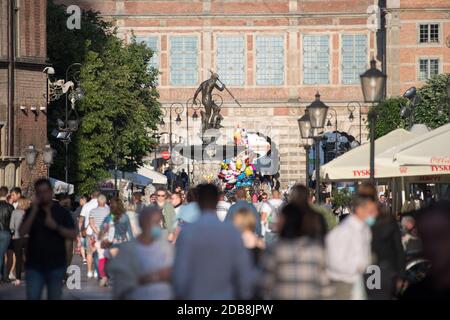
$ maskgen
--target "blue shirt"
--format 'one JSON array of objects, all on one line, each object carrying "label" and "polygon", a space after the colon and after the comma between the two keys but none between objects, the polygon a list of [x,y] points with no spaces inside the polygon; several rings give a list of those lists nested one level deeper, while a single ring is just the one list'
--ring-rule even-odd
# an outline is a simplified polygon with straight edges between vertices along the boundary
[{"label": "blue shirt", "polygon": [[250,203],[245,200],[239,200],[231,206],[225,218],[225,222],[226,221],[232,222],[233,220],[234,214],[243,208],[246,208],[252,211],[256,219],[256,223],[255,232],[258,236],[262,236],[261,220],[260,215],[253,204]]},{"label": "blue shirt", "polygon": [[212,300],[247,299],[251,298],[255,275],[249,254],[242,241],[240,232],[232,225],[228,223],[222,223],[218,218],[215,212],[204,212],[197,222],[187,225],[182,230],[176,244],[176,250],[173,274],[173,280],[174,290],[177,298],[192,300]]}]

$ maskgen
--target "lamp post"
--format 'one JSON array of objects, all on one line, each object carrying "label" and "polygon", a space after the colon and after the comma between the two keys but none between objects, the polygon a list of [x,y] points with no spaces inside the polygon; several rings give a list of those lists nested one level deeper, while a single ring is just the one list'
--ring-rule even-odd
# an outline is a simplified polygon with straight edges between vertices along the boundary
[{"label": "lamp post", "polygon": [[53,162],[56,151],[47,143],[43,149],[41,150],[37,149],[33,144],[28,145],[24,153],[25,157],[26,164],[27,164],[30,170],[34,167],[37,161],[38,154],[42,154],[44,164],[46,165],[47,169],[47,177],[49,174],[49,168],[50,166]]},{"label": "lamp post", "polygon": [[[324,127],[329,107],[323,103],[320,99],[320,94],[317,92],[315,96],[315,101],[312,102],[307,108],[308,111],[305,110],[305,115],[301,118],[298,121],[302,138],[307,139],[311,138],[314,140],[315,156],[315,178],[316,182],[315,195],[316,203],[319,204],[320,202],[320,141],[322,140],[322,136],[319,134],[318,130],[323,129]],[[316,131],[314,134],[313,130]]]},{"label": "lamp post", "polygon": [[365,102],[372,103],[372,108],[368,114],[370,125],[370,180],[373,184],[375,180],[374,176],[375,166],[375,130],[376,120],[377,114],[375,108],[375,103],[381,101],[384,97],[384,93],[386,82],[387,76],[381,71],[376,68],[376,62],[373,58],[370,63],[370,68],[362,74],[360,76],[362,90]]},{"label": "lamp post", "polygon": [[355,121],[354,120],[354,112],[358,106],[359,124],[359,143],[361,146],[362,142],[362,105],[357,101],[352,101],[347,104],[347,109],[349,112],[348,120],[351,122]]},{"label": "lamp post", "polygon": [[[201,107],[201,103],[197,98],[197,102],[195,105],[193,98],[191,98],[186,101],[186,107],[181,103],[173,103],[169,108],[169,148],[171,155],[170,161],[171,169],[173,165],[172,158],[173,141],[172,137],[173,135],[172,124],[172,110],[174,110],[176,115],[175,122],[178,126],[181,125],[182,121],[181,115],[185,109],[186,113],[186,145],[190,147],[189,128],[189,109],[192,108],[193,112],[192,119],[195,123],[199,118],[198,112]],[[187,159],[187,170],[189,185],[191,181],[191,176],[190,163]],[[164,117],[159,121],[161,126],[165,126]],[[163,114],[165,117],[166,113],[164,110]]]},{"label": "lamp post", "polygon": [[309,153],[311,146],[311,144],[309,144],[309,140],[312,135],[311,130],[311,126],[309,114],[309,110],[305,108],[305,112],[303,116],[297,120],[298,122],[301,138],[306,142],[302,144],[305,150],[306,166],[305,170],[306,176],[305,181],[305,185],[307,189],[307,191],[309,196]]},{"label": "lamp post", "polygon": [[[338,157],[338,125],[337,116],[337,112],[335,109],[331,108],[328,109],[331,111],[333,111],[335,120],[334,122],[335,132],[335,158]],[[330,121],[333,116],[332,114],[327,114],[328,121],[326,126],[329,128],[332,127],[331,121]]]},{"label": "lamp post", "polygon": [[447,97],[448,113],[448,121],[450,124],[450,79],[449,82],[447,84]]}]

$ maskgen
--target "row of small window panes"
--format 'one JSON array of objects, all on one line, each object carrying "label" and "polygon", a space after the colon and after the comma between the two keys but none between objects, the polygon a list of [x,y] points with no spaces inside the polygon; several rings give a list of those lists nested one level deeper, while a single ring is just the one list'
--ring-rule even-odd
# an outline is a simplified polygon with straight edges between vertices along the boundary
[{"label": "row of small window panes", "polygon": [[436,75],[439,73],[439,59],[420,59],[419,62],[419,80],[423,81]]},{"label": "row of small window panes", "polygon": [[245,81],[245,72],[244,68],[245,64],[245,59],[244,38],[239,36],[238,37],[226,36],[221,36],[217,38],[217,71],[220,76],[221,80],[230,85],[244,85]]},{"label": "row of small window panes", "polygon": [[284,36],[256,36],[256,85],[282,85],[284,82]]},{"label": "row of small window panes", "polygon": [[[257,50],[257,69],[260,75],[258,83],[270,83],[271,79],[263,79],[269,77],[277,77],[273,79],[271,84],[282,84],[284,75],[284,45],[282,37],[257,37],[257,41],[260,45],[265,44],[261,50]],[[319,49],[323,52],[312,52],[306,51],[306,62],[305,69],[306,73],[310,70],[325,69],[315,77],[307,75],[305,79],[314,78],[321,79],[322,82],[328,82],[328,73],[329,49],[328,36],[305,36],[305,43],[310,44],[319,44]],[[197,59],[196,54],[197,48],[196,37],[179,37],[172,39],[171,46],[174,54],[171,57],[171,64],[176,64],[171,66],[171,70],[177,69],[182,70],[183,65],[188,64],[197,64]],[[234,70],[236,74],[233,76],[239,78],[236,83],[243,83],[244,73],[243,64],[233,68],[220,68],[223,70]],[[353,37],[355,40],[366,44],[366,35]],[[307,64],[316,64],[313,68],[308,68]],[[277,69],[269,65],[281,65]],[[244,44],[242,40],[233,40],[237,42]],[[317,64],[325,64],[324,68],[317,65]],[[195,77],[192,75],[186,78],[194,79]],[[152,47],[156,47],[156,41],[154,41]],[[192,68],[188,68],[190,72],[193,72]],[[244,50],[238,50],[243,54]],[[230,59],[234,62],[234,59]]]},{"label": "row of small window panes", "polygon": [[422,43],[438,43],[439,41],[439,24],[421,24],[419,30],[419,42]]}]

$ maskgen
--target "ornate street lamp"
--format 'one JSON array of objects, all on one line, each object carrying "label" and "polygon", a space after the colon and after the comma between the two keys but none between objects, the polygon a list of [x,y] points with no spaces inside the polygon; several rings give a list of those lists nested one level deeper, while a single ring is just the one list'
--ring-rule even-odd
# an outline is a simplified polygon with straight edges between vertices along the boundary
[{"label": "ornate street lamp", "polygon": [[377,116],[374,104],[381,101],[383,99],[385,90],[387,76],[381,71],[376,68],[376,62],[373,58],[370,63],[370,67],[367,71],[360,75],[361,83],[362,90],[365,102],[372,103],[372,108],[368,115],[369,120],[370,124],[370,180],[373,184],[375,180],[374,176],[375,166],[374,162],[375,160],[375,132],[376,118]]},{"label": "ornate street lamp", "polygon": [[319,129],[324,128],[325,123],[329,107],[323,103],[320,99],[320,95],[318,91],[315,96],[315,101],[313,102],[308,106],[311,125],[312,129]]},{"label": "ornate street lamp", "polygon": [[381,71],[376,68],[376,60],[372,59],[370,63],[370,69],[366,70],[363,74],[360,75],[362,89],[365,102],[375,103],[380,101],[383,99],[387,76]]},{"label": "ornate street lamp", "polygon": [[449,82],[447,84],[447,96],[448,112],[448,121],[450,124],[450,79]]},{"label": "ornate street lamp", "polygon": [[347,109],[349,113],[349,114],[348,118],[349,122],[353,122],[355,118],[354,113],[354,112],[358,106],[359,125],[359,144],[363,143],[362,142],[362,105],[357,101],[352,101],[347,104]]},{"label": "ornate street lamp", "polygon": [[30,168],[30,169],[35,165],[38,152],[35,147],[34,145],[29,145],[26,150],[25,153],[25,159],[27,164]]},{"label": "ornate street lamp", "polygon": [[299,129],[301,137],[304,141],[306,141],[302,146],[304,147],[305,151],[306,170],[305,171],[305,185],[307,189],[308,194],[309,192],[309,152],[312,144],[309,143],[309,141],[312,136],[312,131],[310,119],[309,115],[309,111],[306,107],[304,115],[297,120],[298,121]]},{"label": "ornate street lamp", "polygon": [[312,131],[309,113],[309,109],[305,109],[305,112],[303,116],[297,120],[298,122],[300,132],[302,139],[307,139],[311,137],[312,137]]},{"label": "ornate street lamp", "polygon": [[[315,100],[306,108],[305,113],[298,121],[300,132],[303,139],[310,139],[310,138],[314,140],[315,154],[315,175],[316,185],[315,192],[316,204],[320,203],[320,141],[322,140],[322,136],[318,134],[314,136],[313,129],[323,129],[325,125],[327,114],[329,107],[320,100],[320,95],[318,91],[315,96]],[[308,157],[309,144],[304,145]]]},{"label": "ornate street lamp", "polygon": [[42,149],[43,159],[44,163],[48,166],[49,166],[54,163],[53,162],[54,158],[55,150],[51,148],[50,144],[46,144],[43,150]]},{"label": "ornate street lamp", "polygon": [[[33,145],[32,144],[28,145],[24,153],[25,155],[25,160],[30,169],[36,164],[38,154],[41,153],[43,157],[43,161],[47,168],[47,170],[52,163],[53,163],[54,157],[56,151],[47,143],[43,149],[39,150]],[[48,171],[47,174],[48,176]]]}]

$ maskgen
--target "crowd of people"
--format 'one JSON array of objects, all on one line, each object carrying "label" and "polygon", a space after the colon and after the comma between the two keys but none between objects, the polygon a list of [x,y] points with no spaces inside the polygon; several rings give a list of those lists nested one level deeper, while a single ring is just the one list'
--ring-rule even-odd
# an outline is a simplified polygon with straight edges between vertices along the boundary
[{"label": "crowd of people", "polygon": [[[62,196],[55,200],[49,180],[41,179],[35,183],[35,196],[31,201],[23,197],[19,189],[0,188],[0,254],[3,279],[19,284],[25,272],[28,299],[40,299],[46,286],[49,299],[60,299],[67,266],[71,264],[73,254],[79,254],[87,269],[87,278],[103,286],[111,286],[113,299],[378,299],[443,297],[450,294],[450,205],[443,202],[403,215],[399,220],[387,211],[374,186],[368,183],[361,184],[353,199],[349,214],[344,217],[334,216],[327,202],[319,207],[309,195],[309,191],[304,185],[294,185],[285,196],[277,190],[251,192],[246,188],[238,189],[231,200],[213,184],[200,184],[185,191],[181,186],[170,192],[162,187],[147,198],[140,192],[134,193],[132,199],[126,202],[116,197],[109,199],[98,191],[80,198],[78,207],[74,211],[69,197]],[[429,262],[420,282],[409,274],[407,264],[416,258]]]}]

